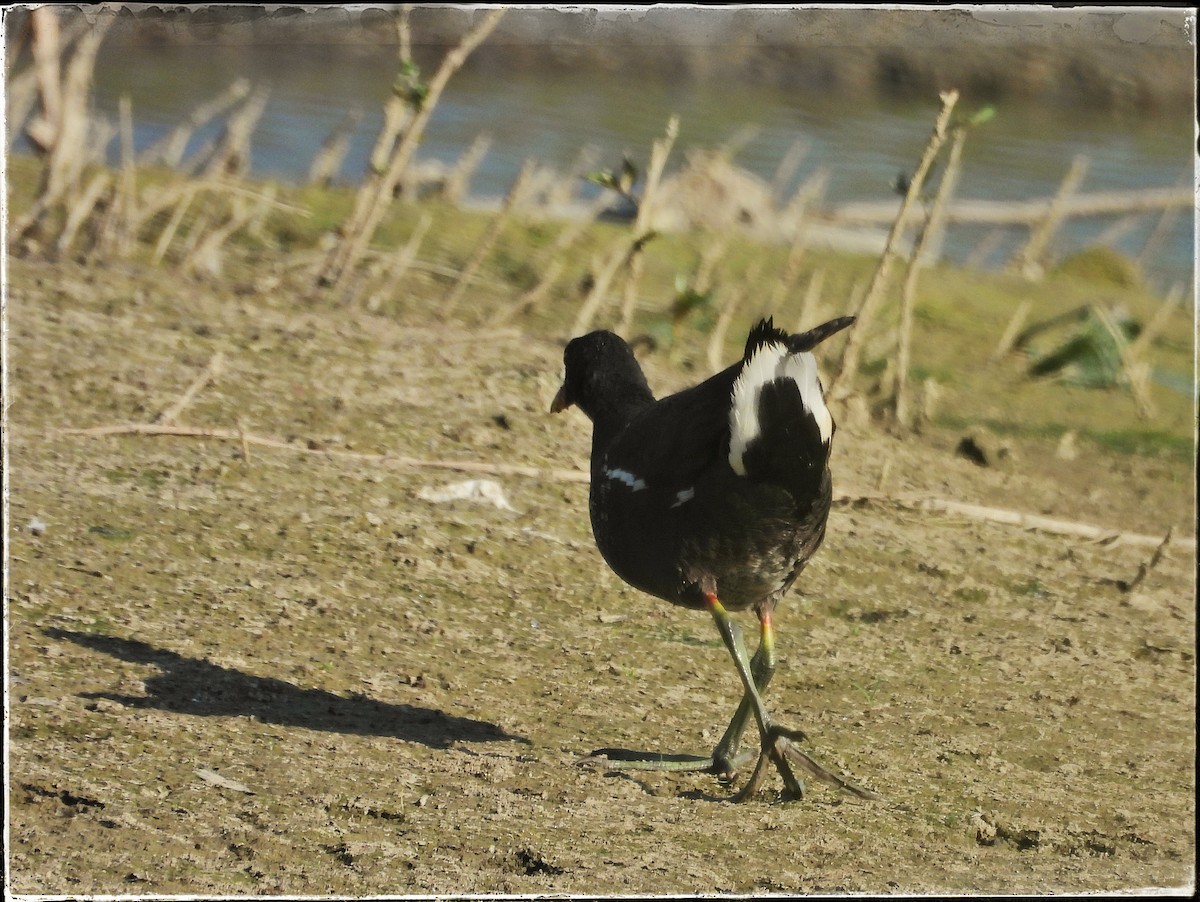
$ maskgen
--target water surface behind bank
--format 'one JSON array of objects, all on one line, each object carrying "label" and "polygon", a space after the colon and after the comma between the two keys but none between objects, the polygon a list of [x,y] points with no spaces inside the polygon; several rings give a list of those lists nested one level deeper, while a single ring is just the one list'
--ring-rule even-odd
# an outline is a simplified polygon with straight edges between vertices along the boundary
[{"label": "water surface behind bank", "polygon": [[[821,169],[829,170],[826,204],[888,198],[898,174],[911,170],[927,140],[938,100],[903,101],[780,88],[777,79],[745,80],[647,78],[643,71],[577,69],[523,65],[498,70],[493,52],[489,65],[465,68],[451,83],[428,126],[419,157],[454,162],[480,133],[491,135],[492,145],[471,185],[472,195],[483,198],[504,195],[525,158],[569,172],[584,147],[594,148],[598,165],[616,165],[624,152],[644,166],[650,145],[673,112],[681,117],[680,135],[668,171],[680,163],[690,148],[714,147],[750,135],[737,154],[737,163],[769,181],[794,143],[804,142],[808,153],[788,183],[789,191]],[[395,75],[394,48],[384,45],[346,50],[312,44],[259,46],[182,43],[101,51],[96,78],[96,109],[115,120],[119,96],[127,93],[133,102],[136,146],[144,148],[240,75],[271,87],[270,99],[254,137],[253,175],[293,181],[302,179],[322,142],[352,108],[363,112],[338,178],[357,182],[382,119],[381,111]],[[1168,115],[1136,117],[1016,103],[998,105],[996,117],[970,135],[958,196],[994,200],[1018,200],[1052,195],[1076,154],[1091,160],[1082,191],[1132,190],[1192,184],[1194,151],[1191,118]],[[1182,210],[1146,266],[1148,280],[1158,287],[1192,279],[1194,234],[1191,212]],[[1160,218],[1146,213],[1113,239],[1113,219],[1074,220],[1066,226],[1055,250],[1061,255],[1101,239],[1136,257]],[[988,233],[984,228],[958,227],[949,237],[946,252],[951,262],[962,262]],[[999,266],[1021,238],[1013,233],[982,262]],[[215,124],[194,136],[192,150],[214,137]],[[960,105],[973,110],[969,92]]]}]

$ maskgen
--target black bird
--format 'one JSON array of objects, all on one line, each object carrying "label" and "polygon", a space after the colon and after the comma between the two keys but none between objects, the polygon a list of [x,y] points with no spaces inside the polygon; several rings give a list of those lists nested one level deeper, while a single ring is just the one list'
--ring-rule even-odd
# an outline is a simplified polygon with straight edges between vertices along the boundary
[{"label": "black bird", "polygon": [[[875,797],[821,768],[794,744],[804,735],[772,723],[761,698],[776,666],[772,612],[822,543],[833,492],[828,462],[835,426],[825,403],[812,348],[855,321],[843,316],[801,334],[790,335],[763,319],[750,331],[741,360],[696,386],[656,401],[628,344],[612,332],[596,331],[570,341],[564,352],[565,377],[551,407],[553,413],[575,404],[592,420],[590,515],[595,539],[603,557],[622,579],[640,590],[683,607],[709,611],[738,669],[745,695],[712,756],[656,755],[621,749],[600,749],[584,760],[605,762],[613,769],[707,770],[730,778],[750,756],[738,752],[750,716],[754,716],[762,743],[754,773],[735,800],[753,795],[773,762],[782,775],[787,798],[802,798],[805,789],[788,762],[795,763],[814,776],[864,797]],[[760,644],[752,660],[748,657],[740,630],[727,611],[753,610],[760,622]]]}]

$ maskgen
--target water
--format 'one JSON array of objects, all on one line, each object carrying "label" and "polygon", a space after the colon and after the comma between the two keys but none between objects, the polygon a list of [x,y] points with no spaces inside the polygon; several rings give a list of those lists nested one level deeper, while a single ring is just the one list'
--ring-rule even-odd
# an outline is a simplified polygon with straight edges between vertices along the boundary
[{"label": "water", "polygon": [[[680,133],[668,170],[692,147],[717,147],[748,128],[754,134],[736,155],[739,164],[769,181],[794,142],[805,141],[809,150],[792,181],[793,187],[823,167],[830,173],[826,202],[888,199],[898,173],[911,171],[928,139],[938,102],[903,106],[806,96],[757,85],[653,81],[621,73],[498,71],[491,66],[458,72],[435,110],[418,157],[454,162],[482,131],[491,135],[492,146],[472,182],[472,194],[490,197],[504,195],[527,157],[567,172],[585,146],[594,147],[599,165],[615,166],[626,151],[644,167],[651,142],[661,135],[671,113],[680,114]],[[353,54],[326,55],[320,47],[237,47],[192,45],[100,54],[95,89],[96,110],[115,120],[120,95],[131,96],[138,150],[172,129],[196,104],[214,97],[239,75],[271,87],[270,101],[254,135],[252,171],[256,177],[302,180],[322,141],[352,107],[364,113],[338,177],[352,183],[363,170],[395,72],[394,49],[382,46]],[[1067,112],[1001,107],[993,120],[973,131],[967,142],[958,194],[965,198],[1020,200],[1052,195],[1076,154],[1091,160],[1082,191],[1128,190],[1193,185],[1194,138],[1190,119],[1127,122]],[[1147,279],[1160,291],[1178,281],[1192,283],[1195,246],[1193,212],[1183,209],[1146,267]],[[1102,237],[1112,218],[1071,220],[1054,248],[1063,255]],[[1136,258],[1160,215],[1152,213],[1141,216],[1113,245]],[[945,254],[960,263],[987,233],[984,228],[952,228]],[[1015,232],[985,263],[999,264],[1020,238]],[[214,136],[217,125],[196,134],[189,152]]]}]

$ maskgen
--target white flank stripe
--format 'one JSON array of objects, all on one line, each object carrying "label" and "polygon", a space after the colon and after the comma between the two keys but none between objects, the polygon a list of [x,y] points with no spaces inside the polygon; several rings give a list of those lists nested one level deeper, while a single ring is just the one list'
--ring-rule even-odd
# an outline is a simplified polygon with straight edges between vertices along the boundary
[{"label": "white flank stripe", "polygon": [[693,499],[695,495],[695,488],[689,488],[687,489],[681,490],[676,493],[676,501],[669,507],[676,508]]},{"label": "white flank stripe", "polygon": [[645,489],[646,485],[645,481],[637,477],[631,472],[621,469],[605,469],[604,474],[609,478],[623,483],[630,487],[635,492]]},{"label": "white flank stripe", "polygon": [[745,475],[744,455],[746,450],[761,433],[757,412],[762,386],[779,378],[789,378],[797,384],[803,405],[816,421],[823,442],[828,443],[832,433],[832,418],[825,404],[819,382],[815,357],[809,352],[790,354],[782,344],[767,344],[760,347],[744,367],[733,387],[730,417],[730,442],[729,463],[737,474]]}]

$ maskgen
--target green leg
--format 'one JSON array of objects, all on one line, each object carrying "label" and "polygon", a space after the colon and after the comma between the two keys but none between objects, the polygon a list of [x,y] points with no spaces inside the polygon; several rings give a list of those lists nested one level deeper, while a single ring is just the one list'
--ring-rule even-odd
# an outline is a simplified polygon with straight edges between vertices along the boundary
[{"label": "green leg", "polygon": [[[735,771],[734,761],[739,759],[739,751],[742,738],[750,717],[753,703],[749,693],[744,695],[727,729],[713,752],[713,761],[716,768],[725,773]],[[760,696],[764,694],[776,669],[775,636],[771,613],[760,613],[760,625],[761,629],[759,646],[750,662],[751,676]]]},{"label": "green leg", "polygon": [[805,791],[803,783],[795,775],[789,763],[795,763],[811,776],[865,799],[878,799],[877,795],[848,783],[817,764],[794,743],[805,738],[800,731],[786,729],[773,724],[763,702],[763,693],[770,682],[776,667],[774,631],[770,615],[760,616],[761,641],[752,660],[747,654],[741,629],[730,617],[715,595],[708,595],[709,608],[726,647],[733,658],[743,685],[743,697],[728,727],[711,756],[670,755],[611,748],[601,749],[582,759],[579,763],[602,763],[611,770],[699,771],[729,773],[749,761],[752,755],[738,750],[751,714],[755,719],[761,739],[761,750],[753,772],[745,786],[733,797],[734,802],[745,800],[756,792],[773,764],[783,777],[786,798],[801,799]]},{"label": "green leg", "polygon": [[[740,627],[732,620],[714,593],[707,597],[710,612],[728,650],[733,658],[743,685],[744,693],[743,703],[747,703],[758,727],[762,743],[759,760],[749,782],[736,796],[735,800],[745,799],[754,793],[765,776],[768,762],[774,763],[784,781],[787,798],[803,799],[804,785],[795,777],[784,750],[792,734],[774,727],[756,682],[745,647]],[[764,631],[771,640],[767,644],[763,660],[773,659],[773,635],[769,627],[764,626]],[[738,708],[727,734],[738,733]]]}]

